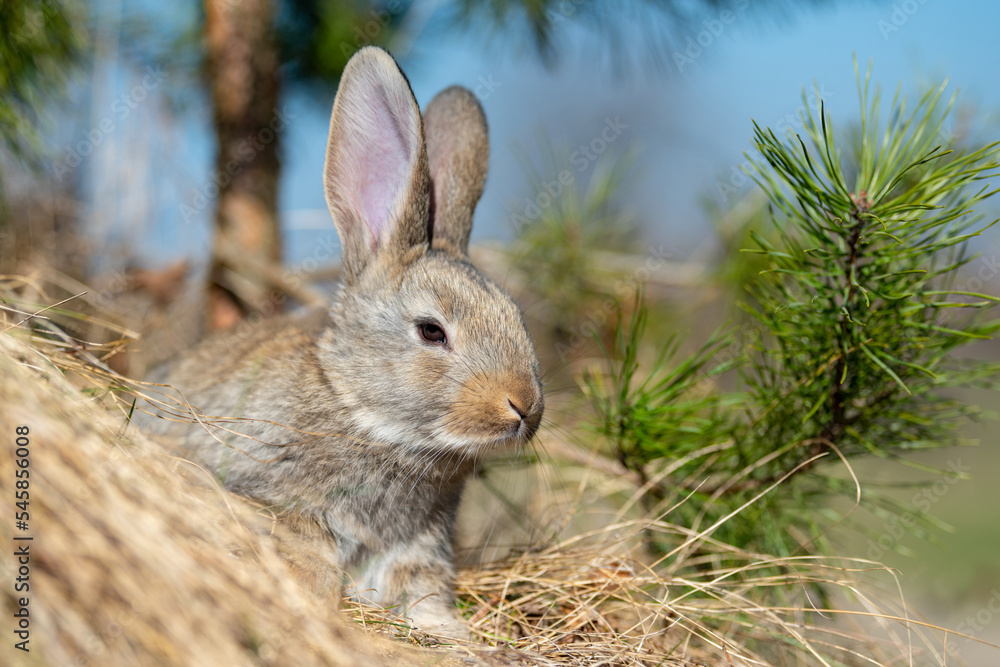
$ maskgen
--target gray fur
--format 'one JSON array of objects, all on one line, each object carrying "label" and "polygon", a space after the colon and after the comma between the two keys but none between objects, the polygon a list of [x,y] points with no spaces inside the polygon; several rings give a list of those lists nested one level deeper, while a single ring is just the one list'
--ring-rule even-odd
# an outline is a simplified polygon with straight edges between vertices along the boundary
[{"label": "gray fur", "polygon": [[[538,363],[518,307],[508,295],[469,264],[465,256],[472,213],[485,177],[485,153],[480,173],[450,173],[471,168],[469,152],[454,160],[445,153],[486,142],[486,125],[469,91],[450,89],[432,104],[433,114],[459,119],[459,135],[442,148],[427,136],[440,171],[431,173],[418,109],[400,69],[384,51],[366,47],[349,62],[334,106],[325,174],[327,197],[344,248],[345,279],[328,312],[311,326],[286,317],[263,323],[248,335],[224,334],[196,349],[174,367],[166,380],[207,416],[233,420],[202,425],[158,420],[161,429],[180,437],[184,454],[210,468],[227,488],[267,504],[291,522],[316,526],[333,541],[337,568],[361,567],[360,594],[386,604],[398,604],[423,629],[461,636],[465,631],[452,606],[452,530],[463,486],[479,457],[520,447],[534,435],[544,410]],[[364,109],[361,99],[387,98],[405,148],[396,150],[410,161],[396,170],[405,175],[392,202],[388,229],[380,236],[366,236],[368,221],[340,188],[356,186],[357,159],[372,149],[356,131],[371,124],[357,114],[385,112]],[[429,320],[439,322],[448,336],[447,346],[422,340],[417,324]],[[433,209],[445,216],[430,220],[431,183],[446,183]],[[431,226],[442,244],[429,245]]]},{"label": "gray fur", "polygon": [[472,93],[462,87],[452,86],[439,93],[429,104],[424,115],[424,129],[427,140],[428,158],[432,181],[432,206],[434,211],[431,235],[432,246],[439,249],[448,249],[460,255],[466,255],[472,226],[472,214],[484,190],[489,154],[489,145],[486,121],[481,107]]}]

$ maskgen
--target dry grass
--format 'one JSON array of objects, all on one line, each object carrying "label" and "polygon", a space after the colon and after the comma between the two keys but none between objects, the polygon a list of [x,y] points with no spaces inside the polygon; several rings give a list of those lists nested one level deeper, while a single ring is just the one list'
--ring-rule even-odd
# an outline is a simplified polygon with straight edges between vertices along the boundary
[{"label": "dry grass", "polygon": [[[217,488],[204,472],[170,455],[129,426],[133,391],[164,402],[156,387],[131,382],[115,374],[105,363],[133,334],[93,316],[85,318],[88,327],[103,326],[109,343],[89,345],[65,330],[66,313],[41,309],[23,296],[48,305],[60,300],[35,282],[0,278],[0,438],[11,443],[17,424],[31,428],[31,654],[15,651],[6,625],[0,664],[60,665],[227,664],[365,665],[458,664],[521,665],[822,665],[960,664],[942,648],[947,634],[912,617],[892,573],[873,561],[812,557],[777,560],[715,542],[709,530],[695,533],[665,520],[620,513],[620,518],[589,531],[571,530],[482,567],[461,570],[458,583],[460,601],[480,644],[444,645],[411,630],[390,612],[347,602],[339,613],[328,583],[301,585],[288,561],[315,556],[252,505]],[[576,466],[581,479],[565,502],[566,512],[578,512],[608,474]],[[12,548],[3,547],[5,624],[14,611]],[[14,461],[0,456],[0,498],[13,505]],[[676,547],[668,557],[655,557],[644,548],[644,537],[653,532]],[[12,545],[12,521],[0,522],[3,545]],[[816,583],[831,592],[824,602],[816,596]],[[164,404],[180,416],[186,406]]]},{"label": "dry grass", "polygon": [[[246,503],[198,480],[200,474],[133,431],[126,436],[124,415],[104,405],[111,393],[81,392],[81,385],[100,377],[111,387],[109,372],[81,357],[102,357],[108,350],[66,349],[62,340],[10,328],[21,316],[7,312],[0,337],[0,432],[9,452],[18,425],[30,428],[30,530],[30,554],[31,653],[16,651],[10,638],[15,607],[14,576],[12,520],[0,523],[3,545],[4,642],[0,643],[0,665],[197,665],[202,664],[413,665],[437,662],[403,644],[370,639],[347,624],[329,601],[316,598],[296,583],[270,534],[269,522]],[[14,499],[14,456],[0,456],[0,493],[12,515]]]}]

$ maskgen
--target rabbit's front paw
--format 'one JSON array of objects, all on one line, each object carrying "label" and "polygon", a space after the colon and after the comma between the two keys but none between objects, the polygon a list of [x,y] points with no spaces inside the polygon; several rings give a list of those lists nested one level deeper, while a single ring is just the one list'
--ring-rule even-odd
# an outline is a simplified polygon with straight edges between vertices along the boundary
[{"label": "rabbit's front paw", "polygon": [[407,609],[407,615],[415,628],[425,633],[445,638],[466,641],[470,641],[474,638],[467,624],[450,605],[439,603],[432,605],[430,600],[424,600]]}]

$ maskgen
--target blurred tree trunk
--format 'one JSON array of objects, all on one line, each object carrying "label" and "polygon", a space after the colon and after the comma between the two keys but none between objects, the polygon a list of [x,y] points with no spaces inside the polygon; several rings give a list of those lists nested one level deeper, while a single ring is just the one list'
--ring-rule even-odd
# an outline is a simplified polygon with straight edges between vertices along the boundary
[{"label": "blurred tree trunk", "polygon": [[285,123],[278,109],[279,83],[277,72],[279,61],[273,32],[274,10],[272,0],[204,0],[207,53],[207,72],[214,110],[214,126],[218,143],[215,167],[211,180],[218,188],[213,247],[209,278],[208,303],[209,326],[214,329],[229,328],[252,312],[272,313],[279,305],[260,272],[248,267],[278,264],[281,259],[281,240],[277,214],[277,190],[280,168],[278,149],[280,133]]}]

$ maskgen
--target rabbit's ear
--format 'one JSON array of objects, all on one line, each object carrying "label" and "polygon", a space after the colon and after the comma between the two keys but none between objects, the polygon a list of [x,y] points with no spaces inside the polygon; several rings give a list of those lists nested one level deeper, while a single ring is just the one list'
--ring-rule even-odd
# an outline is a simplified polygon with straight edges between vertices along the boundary
[{"label": "rabbit's ear", "polygon": [[391,262],[400,261],[409,249],[428,240],[429,176],[419,108],[404,75],[388,52],[367,46],[356,53],[345,67],[332,113],[324,176],[326,199],[342,242],[342,261],[345,283],[353,282],[377,255]]},{"label": "rabbit's ear", "polygon": [[485,116],[479,102],[469,90],[458,86],[453,86],[438,94],[428,105],[423,115],[432,189],[430,239],[433,247],[461,256],[467,254],[474,210],[483,192],[489,157],[488,131]]}]

